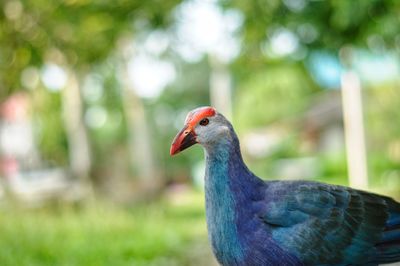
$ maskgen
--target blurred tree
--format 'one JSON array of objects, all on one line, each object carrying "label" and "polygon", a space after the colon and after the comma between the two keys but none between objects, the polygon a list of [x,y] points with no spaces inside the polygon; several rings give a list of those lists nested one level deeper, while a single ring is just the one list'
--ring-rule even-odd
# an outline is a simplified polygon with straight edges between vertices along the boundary
[{"label": "blurred tree", "polygon": [[[228,8],[238,8],[244,15],[242,30],[242,53],[233,65],[239,89],[244,86],[251,85],[253,77],[262,71],[273,80],[275,72],[269,66],[276,64],[291,62],[301,68],[307,68],[314,54],[322,52],[330,55],[338,64],[338,75],[340,75],[340,68],[339,57],[345,67],[353,67],[356,59],[350,51],[363,49],[378,56],[385,54],[398,57],[400,53],[400,36],[399,32],[400,24],[400,2],[391,0],[331,0],[321,1],[299,0],[256,0],[250,1],[228,0],[221,0],[220,4]],[[394,104],[393,91],[382,88],[368,92],[364,92],[366,96],[372,95],[378,103],[384,101],[388,103],[387,107],[373,114],[372,110],[380,109],[380,104],[373,106],[369,101],[363,103],[368,106],[366,114],[372,142],[381,147],[378,143],[390,143],[391,157],[397,159],[397,138],[395,133],[399,128],[390,122],[397,116],[393,110]],[[285,107],[278,107],[273,116],[277,118],[285,114]],[[323,58],[319,67],[331,64],[327,58]],[[259,97],[259,102],[267,101],[266,106],[271,101],[266,97]],[[275,86],[287,83],[283,76]],[[310,76],[310,71],[303,71],[306,75]],[[284,96],[280,101],[288,103]],[[390,129],[383,133],[382,128]],[[303,93],[302,98],[308,96]],[[292,103],[299,101],[293,99]],[[248,117],[249,113],[242,115]]]},{"label": "blurred tree", "polygon": [[165,25],[169,20],[169,11],[179,2],[175,0],[165,1],[100,1],[64,0],[51,1],[39,0],[35,1],[23,0],[7,0],[1,2],[0,23],[0,46],[1,50],[0,73],[0,82],[2,97],[22,87],[16,81],[21,80],[21,75],[28,66],[36,66],[41,67],[45,62],[57,60],[55,63],[62,63],[75,69],[81,71],[92,64],[104,61],[115,47],[117,39],[125,32],[131,33],[135,31],[135,27],[155,27]]},{"label": "blurred tree", "polygon": [[[189,111],[199,106],[209,105],[209,79],[210,67],[206,58],[195,64],[188,64],[181,60],[175,59],[175,66],[180,70],[175,81],[165,89],[156,102],[147,102],[146,104],[150,110],[149,115],[154,118],[150,122],[152,130],[157,137],[155,139],[156,155],[160,162],[168,162],[171,158],[168,152],[170,148],[171,142],[176,133],[181,129],[185,117]],[[185,156],[179,156],[173,159],[175,163],[167,163],[161,166],[164,168],[167,182],[177,182],[185,181],[193,174],[187,171],[191,169],[186,166],[190,165],[195,166],[203,157],[203,153],[199,147],[188,152]]]},{"label": "blurred tree", "polygon": [[[398,15],[400,11],[400,2],[389,0],[357,0],[353,1],[341,0],[316,1],[302,0],[265,0],[257,1],[221,0],[220,4],[228,8],[238,8],[244,15],[242,30],[242,51],[233,67],[238,81],[244,80],[256,71],[264,69],[265,65],[287,61],[295,63],[304,68],[313,54],[323,50],[337,58],[341,52],[344,56],[348,50],[342,49],[347,46],[358,48],[365,48],[375,53],[384,52],[390,50],[400,52],[400,35],[398,30],[400,26],[400,19]],[[325,60],[326,64],[330,63]]]},{"label": "blurred tree", "polygon": [[299,119],[299,114],[302,114],[305,109],[309,104],[310,96],[317,90],[310,79],[304,78],[305,72],[295,64],[281,64],[277,65],[270,65],[263,70],[259,69],[251,78],[245,82],[241,83],[237,89],[237,95],[235,105],[237,108],[236,121],[240,130],[251,128],[264,127],[268,124],[277,120],[293,118]]},{"label": "blurred tree", "polygon": [[372,50],[386,49],[387,48],[400,50],[399,35],[400,20],[398,15],[400,11],[400,2],[391,0],[357,0],[353,1],[341,0],[318,1],[298,0],[282,0],[242,1],[234,0],[230,1],[222,0],[223,5],[237,8],[244,13],[243,35],[244,39],[241,61],[246,61],[252,65],[265,61],[262,47],[284,29],[290,33],[296,46],[307,50],[324,49],[338,51],[345,45],[349,44],[368,48]]},{"label": "blurred tree", "polygon": [[85,107],[82,99],[81,90],[82,83],[94,64],[102,64],[114,50],[119,39],[122,35],[128,35],[132,37],[135,31],[164,26],[169,22],[169,11],[177,4],[177,0],[163,1],[127,1],[123,0],[111,1],[60,0],[52,1],[6,0],[0,3],[1,10],[0,15],[0,100],[14,91],[26,88],[31,89],[38,85],[40,70],[44,65],[53,64],[62,68],[67,76],[66,86],[62,101],[65,124],[68,141],[70,162],[73,171],[81,177],[87,176],[90,166],[90,148],[86,126],[83,120],[83,114]]}]

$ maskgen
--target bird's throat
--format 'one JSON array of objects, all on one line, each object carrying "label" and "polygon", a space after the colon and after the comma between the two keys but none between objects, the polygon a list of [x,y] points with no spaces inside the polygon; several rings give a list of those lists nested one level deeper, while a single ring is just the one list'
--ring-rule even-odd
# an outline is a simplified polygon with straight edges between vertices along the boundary
[{"label": "bird's throat", "polygon": [[[243,257],[243,250],[238,235],[236,223],[236,200],[232,188],[233,183],[229,174],[232,161],[237,159],[232,152],[232,147],[222,144],[211,150],[206,150],[206,168],[205,183],[206,205],[206,213],[209,238],[216,256],[220,263],[224,265],[239,265]],[[242,163],[241,160],[237,163]]]}]

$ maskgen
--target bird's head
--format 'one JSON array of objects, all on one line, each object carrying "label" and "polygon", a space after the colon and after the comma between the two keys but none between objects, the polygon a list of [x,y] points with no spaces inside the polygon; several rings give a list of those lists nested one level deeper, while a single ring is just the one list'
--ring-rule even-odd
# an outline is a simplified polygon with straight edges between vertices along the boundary
[{"label": "bird's head", "polygon": [[189,112],[186,118],[184,127],[176,136],[171,146],[170,154],[174,155],[197,143],[201,144],[204,148],[210,147],[222,140],[227,140],[231,138],[230,132],[231,128],[230,124],[223,115],[217,112],[215,108],[211,107],[199,107]]}]

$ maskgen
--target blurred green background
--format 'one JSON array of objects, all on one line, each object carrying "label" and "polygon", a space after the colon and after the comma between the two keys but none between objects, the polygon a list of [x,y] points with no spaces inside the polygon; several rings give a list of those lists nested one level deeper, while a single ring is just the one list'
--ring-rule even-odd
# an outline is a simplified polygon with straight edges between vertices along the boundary
[{"label": "blurred green background", "polygon": [[220,0],[156,1],[98,0],[2,0],[0,7],[0,265],[215,265],[207,240],[203,203],[202,182],[204,170],[203,152],[199,146],[173,158],[169,156],[170,143],[182,125],[188,111],[201,105],[213,105],[231,120],[240,138],[245,161],[256,174],[266,179],[307,179],[352,186],[400,198],[400,2],[393,0]]}]

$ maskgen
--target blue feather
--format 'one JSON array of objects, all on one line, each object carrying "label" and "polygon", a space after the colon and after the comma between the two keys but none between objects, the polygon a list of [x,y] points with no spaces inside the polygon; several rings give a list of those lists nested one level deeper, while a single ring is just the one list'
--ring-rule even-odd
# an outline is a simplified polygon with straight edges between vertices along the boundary
[{"label": "blue feather", "polygon": [[400,213],[390,213],[388,220],[386,224],[387,227],[400,226]]},{"label": "blue feather", "polygon": [[381,241],[383,242],[387,242],[396,241],[400,243],[400,228],[398,229],[392,230],[384,232]]},{"label": "blue feather", "polygon": [[206,175],[205,182],[206,204],[206,212],[209,235],[216,258],[223,265],[272,265],[304,265],[297,257],[289,251],[285,250],[274,242],[269,231],[264,229],[263,221],[255,214],[265,205],[260,202],[264,199],[265,183],[250,172],[244,164],[239,151],[239,144],[235,134],[228,142],[223,142],[206,151]]},{"label": "blue feather", "polygon": [[311,265],[366,265],[370,266],[386,263],[400,261],[400,204],[389,198],[344,187],[304,181],[273,181],[265,182],[256,176],[246,167],[241,156],[239,141],[230,123],[222,115],[218,114],[210,120],[210,124],[219,122],[222,128],[213,128],[216,140],[208,135],[202,137],[206,151],[206,174],[205,183],[207,223],[211,244],[217,259],[222,265],[229,266],[288,265],[292,266]]},{"label": "blue feather", "polygon": [[207,223],[213,250],[218,260],[224,265],[237,264],[244,259],[243,249],[239,241],[238,236],[237,229],[235,225],[235,216],[234,207],[235,203],[232,194],[227,185],[229,182],[227,172],[229,155],[226,145],[220,145],[211,153],[207,154],[207,167],[205,181]]}]

